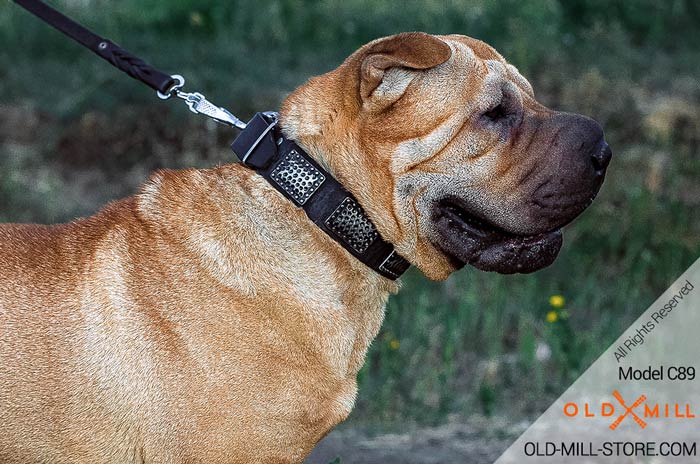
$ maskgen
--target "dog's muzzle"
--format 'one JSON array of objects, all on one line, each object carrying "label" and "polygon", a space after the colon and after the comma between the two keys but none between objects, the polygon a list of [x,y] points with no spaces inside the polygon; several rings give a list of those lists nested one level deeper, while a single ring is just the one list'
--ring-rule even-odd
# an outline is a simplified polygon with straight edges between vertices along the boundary
[{"label": "dog's muzzle", "polygon": [[562,234],[561,229],[529,236],[512,234],[471,214],[456,201],[447,199],[439,202],[434,209],[433,220],[439,237],[436,244],[445,254],[451,257],[456,267],[468,264],[485,271],[493,271],[506,274],[515,273],[529,273],[550,265],[556,257],[562,245]]},{"label": "dog's muzzle", "polygon": [[[543,147],[539,153],[542,166],[532,178],[524,179],[523,186],[534,185],[529,192],[525,190],[522,196],[522,217],[503,220],[497,225],[483,212],[484,208],[475,208],[466,200],[458,196],[442,198],[433,205],[432,212],[434,243],[444,253],[449,256],[458,268],[468,263],[482,270],[503,273],[529,273],[550,265],[556,257],[562,245],[562,227],[572,221],[592,203],[602,184],[613,153],[604,139],[602,129],[595,121],[579,115],[562,114],[543,125],[544,130],[533,137],[536,142],[540,137],[543,141],[532,144]],[[512,228],[506,230],[501,223],[512,223]],[[547,136],[555,132],[554,138]],[[552,167],[548,171],[547,162]]]}]

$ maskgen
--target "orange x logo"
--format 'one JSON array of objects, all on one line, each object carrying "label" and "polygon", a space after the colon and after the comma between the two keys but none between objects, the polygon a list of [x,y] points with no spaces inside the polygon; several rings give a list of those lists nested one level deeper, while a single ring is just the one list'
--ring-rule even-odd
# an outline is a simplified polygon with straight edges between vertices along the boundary
[{"label": "orange x logo", "polygon": [[625,412],[616,419],[609,427],[611,430],[615,430],[619,425],[623,421],[627,415],[632,415],[633,418],[643,430],[646,426],[646,422],[639,417],[634,411],[634,409],[646,401],[647,397],[644,395],[642,395],[629,407],[626,405],[622,397],[618,391],[614,389],[613,395],[625,410]]}]

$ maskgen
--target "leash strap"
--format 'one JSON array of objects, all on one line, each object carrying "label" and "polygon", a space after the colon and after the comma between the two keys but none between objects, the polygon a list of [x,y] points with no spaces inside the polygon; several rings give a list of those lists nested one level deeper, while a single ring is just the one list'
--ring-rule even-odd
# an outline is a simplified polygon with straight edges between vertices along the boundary
[{"label": "leash strap", "polygon": [[157,91],[158,97],[165,100],[175,97],[182,99],[193,113],[202,114],[219,123],[240,129],[245,128],[245,124],[225,108],[216,106],[207,100],[205,96],[197,92],[190,93],[182,91],[185,81],[181,75],[168,75],[156,69],[112,42],[101,37],[39,0],[13,0],[17,4],[104,59],[133,78],[142,82]]},{"label": "leash strap", "polygon": [[17,4],[90,50],[133,78],[139,80],[155,90],[167,95],[176,82],[174,78],[154,68],[129,52],[110,41],[97,35],[46,4],[39,0],[14,0]]},{"label": "leash strap", "polygon": [[277,125],[277,119],[275,113],[257,113],[233,143],[231,147],[243,164],[255,170],[267,180],[271,185],[304,211],[313,222],[360,261],[387,278],[394,280],[399,277],[410,267],[410,263],[398,254],[391,244],[382,238],[369,218],[352,194],[348,191],[293,141],[285,138]]}]

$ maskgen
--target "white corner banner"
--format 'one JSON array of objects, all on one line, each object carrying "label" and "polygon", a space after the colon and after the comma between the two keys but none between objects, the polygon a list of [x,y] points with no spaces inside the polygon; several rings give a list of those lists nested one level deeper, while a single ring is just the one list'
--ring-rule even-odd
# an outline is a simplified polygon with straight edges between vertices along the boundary
[{"label": "white corner banner", "polygon": [[561,463],[700,463],[698,444],[700,440],[700,260],[698,260],[629,327],[576,381],[564,394],[537,419],[498,460],[495,464]]}]

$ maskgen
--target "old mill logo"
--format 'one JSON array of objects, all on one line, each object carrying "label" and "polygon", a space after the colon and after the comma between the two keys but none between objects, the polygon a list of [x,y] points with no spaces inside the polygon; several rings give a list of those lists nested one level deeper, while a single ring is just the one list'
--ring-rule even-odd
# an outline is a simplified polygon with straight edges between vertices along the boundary
[{"label": "old mill logo", "polygon": [[696,417],[692,411],[690,404],[670,403],[649,403],[646,395],[640,395],[631,403],[626,402],[618,390],[614,390],[612,395],[617,402],[602,402],[598,407],[587,402],[580,405],[575,402],[566,403],[563,408],[564,415],[571,418],[576,417],[590,418],[597,417],[609,417],[613,419],[608,428],[614,430],[624,421],[628,418],[635,421],[641,429],[645,428],[649,419],[691,419]]}]

